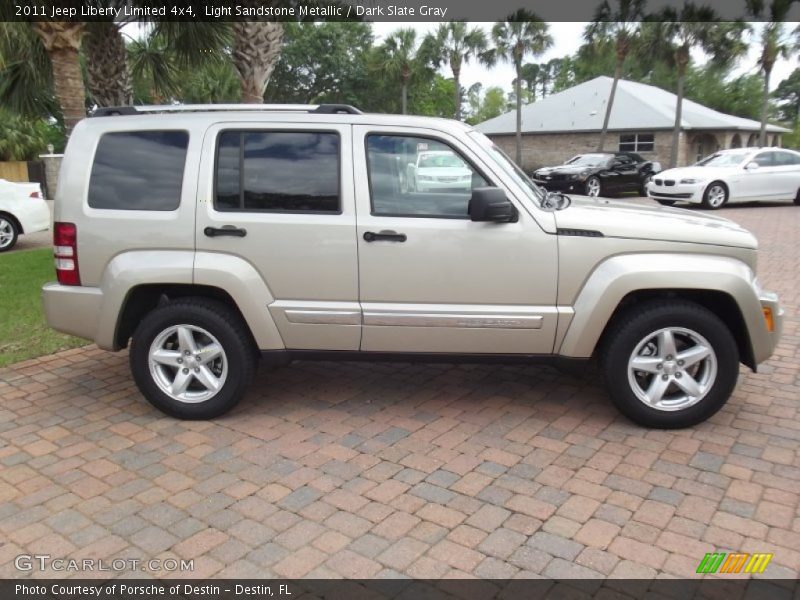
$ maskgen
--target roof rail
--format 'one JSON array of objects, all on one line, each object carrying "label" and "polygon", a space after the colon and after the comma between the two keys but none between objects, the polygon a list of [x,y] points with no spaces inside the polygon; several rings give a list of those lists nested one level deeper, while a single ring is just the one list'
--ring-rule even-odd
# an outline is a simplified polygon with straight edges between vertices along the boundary
[{"label": "roof rail", "polygon": [[323,114],[364,114],[359,110],[352,106],[344,104],[329,104],[311,105],[289,104],[175,104],[173,105],[144,105],[134,106],[100,107],[94,110],[89,116],[94,117],[122,116],[152,113],[193,112],[235,111],[270,112],[301,112]]}]

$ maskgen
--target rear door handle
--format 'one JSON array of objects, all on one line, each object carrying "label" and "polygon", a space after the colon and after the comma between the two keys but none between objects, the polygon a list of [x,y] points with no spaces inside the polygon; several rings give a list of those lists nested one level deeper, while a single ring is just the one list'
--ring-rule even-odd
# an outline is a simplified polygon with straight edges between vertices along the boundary
[{"label": "rear door handle", "polygon": [[245,228],[238,228],[232,225],[226,225],[220,228],[210,227],[204,228],[204,234],[208,237],[228,236],[239,237],[244,237],[248,234]]},{"label": "rear door handle", "polygon": [[368,231],[363,234],[363,238],[366,242],[381,241],[404,242],[407,240],[406,234],[394,232],[394,231],[384,230],[376,233]]}]

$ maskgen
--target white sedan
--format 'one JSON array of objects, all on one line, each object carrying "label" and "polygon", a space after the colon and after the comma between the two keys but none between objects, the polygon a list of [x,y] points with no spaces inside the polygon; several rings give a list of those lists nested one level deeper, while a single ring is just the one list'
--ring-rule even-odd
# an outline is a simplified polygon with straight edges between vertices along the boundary
[{"label": "white sedan", "polygon": [[39,184],[33,183],[18,183],[0,179],[0,252],[10,250],[16,243],[19,235],[43,231],[50,228],[50,212],[46,202],[43,198]]},{"label": "white sedan", "polygon": [[470,190],[472,186],[472,170],[453,151],[425,151],[418,154],[415,163],[408,163],[408,178],[412,191],[427,192],[458,190]]},{"label": "white sedan", "polygon": [[693,166],[666,170],[654,176],[648,187],[648,195],[662,204],[669,205],[679,201],[697,203],[708,209],[717,209],[729,202],[764,200],[768,201],[791,200],[800,205],[800,152],[779,148],[743,148],[718,151]]}]

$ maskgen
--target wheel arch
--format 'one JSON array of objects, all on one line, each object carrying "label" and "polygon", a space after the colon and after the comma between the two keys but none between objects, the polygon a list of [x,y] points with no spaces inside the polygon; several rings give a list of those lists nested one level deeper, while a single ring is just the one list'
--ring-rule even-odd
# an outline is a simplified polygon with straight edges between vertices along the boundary
[{"label": "wheel arch", "polygon": [[610,258],[596,268],[579,293],[573,305],[574,314],[556,351],[563,356],[587,358],[594,355],[614,319],[619,319],[632,304],[656,298],[678,298],[694,302],[707,308],[722,318],[737,339],[742,362],[752,369],[770,353],[756,343],[763,340],[756,334],[766,332],[760,303],[753,286],[753,273],[746,264],[733,258],[705,255],[635,254]]}]

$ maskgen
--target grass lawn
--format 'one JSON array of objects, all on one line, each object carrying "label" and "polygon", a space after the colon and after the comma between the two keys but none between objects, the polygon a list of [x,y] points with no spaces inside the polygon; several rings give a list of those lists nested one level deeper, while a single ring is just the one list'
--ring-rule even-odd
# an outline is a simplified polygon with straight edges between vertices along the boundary
[{"label": "grass lawn", "polygon": [[90,342],[56,332],[48,327],[45,321],[40,297],[41,287],[45,282],[55,280],[55,274],[51,247],[0,255],[0,367],[23,360],[87,344]]}]

